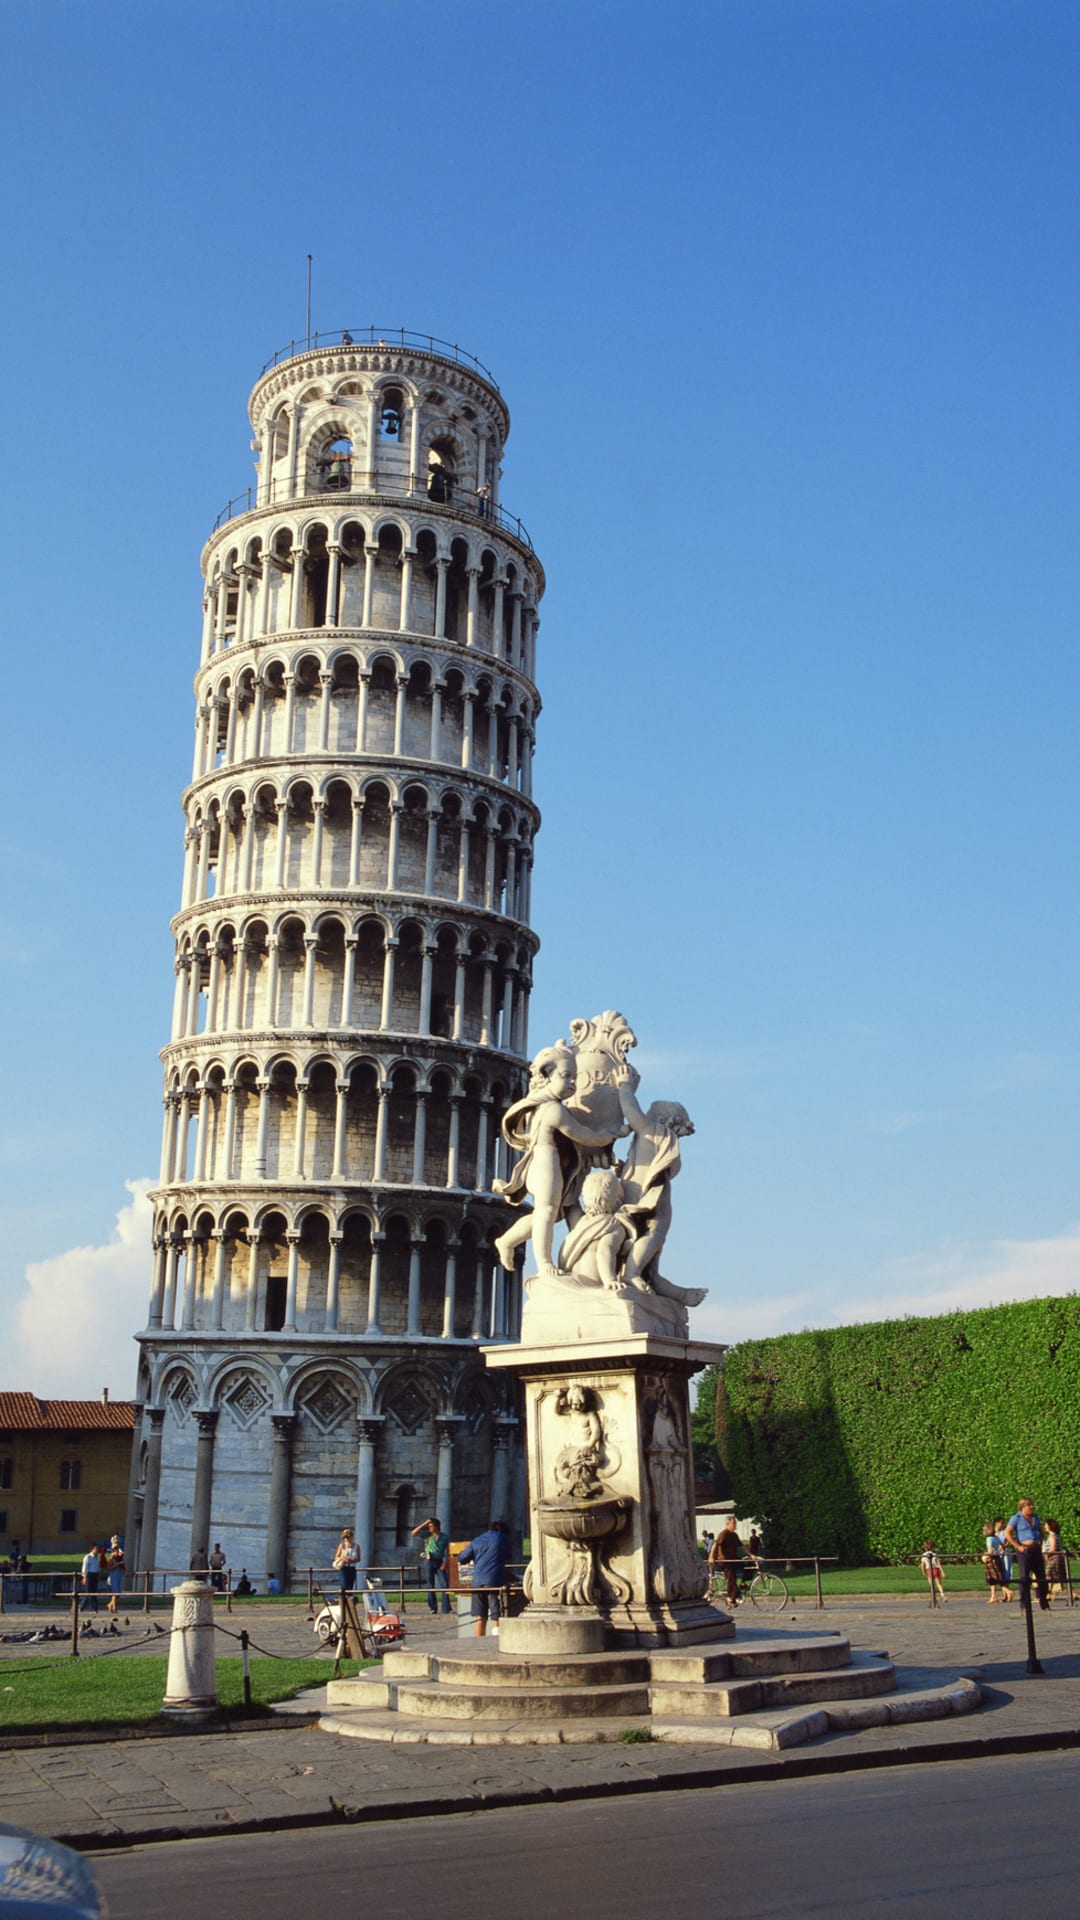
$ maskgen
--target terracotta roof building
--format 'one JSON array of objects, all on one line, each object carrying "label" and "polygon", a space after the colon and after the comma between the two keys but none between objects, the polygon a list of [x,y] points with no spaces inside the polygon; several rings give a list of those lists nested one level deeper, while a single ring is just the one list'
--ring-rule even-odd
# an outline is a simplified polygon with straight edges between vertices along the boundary
[{"label": "terracotta roof building", "polygon": [[26,1391],[0,1392],[0,1552],[10,1552],[15,1545],[26,1555],[77,1551],[94,1539],[106,1540],[114,1532],[123,1533],[135,1411],[132,1402],[110,1402],[107,1392],[97,1401],[46,1400]]}]

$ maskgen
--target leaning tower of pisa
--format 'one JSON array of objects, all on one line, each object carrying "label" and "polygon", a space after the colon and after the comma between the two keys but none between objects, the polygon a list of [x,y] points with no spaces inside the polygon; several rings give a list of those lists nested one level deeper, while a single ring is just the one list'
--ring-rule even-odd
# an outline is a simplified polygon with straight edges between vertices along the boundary
[{"label": "leaning tower of pisa", "polygon": [[521,1089],[534,937],[529,929],[537,609],[544,577],[524,526],[499,499],[509,413],[492,375],[474,358],[429,336],[345,333],[326,345],[295,344],[264,368],[249,401],[258,484],[222,513],[201,556],[205,583],[192,780],[184,795],[184,857],[171,1037],[165,1049],[165,1128],[155,1215],[153,1284],[141,1348],[128,1534],[140,1567],[186,1568],[192,1549],[220,1539],[232,1564],[257,1575],[328,1563],[342,1524],[355,1524],[364,1560],[389,1565],[416,1552],[409,1530],[433,1510],[457,1536],[518,1508],[521,1478],[514,1388],[484,1369],[479,1345],[517,1336],[519,1283],[497,1265],[492,1242],[510,1217],[492,1182],[507,1170],[498,1122]]}]

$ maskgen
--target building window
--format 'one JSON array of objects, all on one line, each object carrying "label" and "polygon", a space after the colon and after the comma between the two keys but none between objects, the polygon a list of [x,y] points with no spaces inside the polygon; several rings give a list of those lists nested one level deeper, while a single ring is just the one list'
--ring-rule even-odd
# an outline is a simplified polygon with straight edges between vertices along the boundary
[{"label": "building window", "polygon": [[80,1490],[81,1481],[81,1463],[78,1459],[62,1461],[60,1469],[60,1489],[68,1491]]},{"label": "building window", "polygon": [[402,433],[404,405],[404,396],[400,390],[392,388],[384,392],[379,431],[382,440],[400,440]]},{"label": "building window", "polygon": [[407,1543],[411,1533],[416,1495],[414,1487],[406,1483],[400,1486],[396,1491],[395,1544],[401,1546]]},{"label": "building window", "polygon": [[285,1321],[287,1279],[285,1275],[271,1275],[267,1275],[266,1288],[265,1317],[265,1330],[279,1330],[284,1327]]},{"label": "building window", "polygon": [[77,1522],[77,1509],[62,1509],[60,1512],[59,1529],[60,1534],[73,1534],[78,1531]]},{"label": "building window", "polygon": [[13,1486],[13,1471],[14,1463],[12,1457],[0,1457],[0,1488],[9,1489]]},{"label": "building window", "polygon": [[324,479],[325,489],[331,491],[348,491],[351,484],[351,467],[352,445],[348,438],[339,438],[332,443],[319,463]]},{"label": "building window", "polygon": [[0,1536],[6,1536],[10,1530],[8,1525],[9,1517],[7,1510],[0,1510]]}]

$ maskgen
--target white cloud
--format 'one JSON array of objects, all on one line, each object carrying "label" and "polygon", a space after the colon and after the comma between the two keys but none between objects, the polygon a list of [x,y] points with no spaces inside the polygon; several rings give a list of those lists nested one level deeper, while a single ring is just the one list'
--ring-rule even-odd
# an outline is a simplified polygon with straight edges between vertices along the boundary
[{"label": "white cloud", "polygon": [[117,1213],[114,1236],[106,1245],[76,1247],[26,1267],[26,1290],[13,1309],[15,1332],[4,1361],[5,1386],[52,1398],[97,1398],[105,1385],[117,1400],[131,1397],[135,1380],[136,1354],[132,1336],[145,1322],[151,1274],[151,1210],[147,1197],[153,1183],[149,1178],[124,1182],[132,1200]]},{"label": "white cloud", "polygon": [[1080,1292],[1080,1222],[1054,1236],[1024,1241],[1002,1240],[983,1245],[951,1245],[895,1260],[868,1278],[866,1290],[840,1292],[827,1288],[773,1295],[760,1291],[744,1301],[708,1301],[692,1315],[691,1331],[695,1337],[731,1344],[812,1328],[937,1315],[1024,1300]]},{"label": "white cloud", "polygon": [[1004,1057],[986,1069],[976,1082],[976,1092],[993,1094],[1026,1090],[1055,1081],[1061,1074],[1061,1063],[1055,1055],[1030,1051],[1017,1051]]},{"label": "white cloud", "polygon": [[691,1315],[691,1337],[731,1344],[742,1340],[764,1338],[797,1330],[809,1324],[821,1311],[820,1298],[808,1292],[767,1297],[760,1294],[749,1300],[718,1301],[714,1306],[709,1299]]},{"label": "white cloud", "polygon": [[895,1261],[882,1271],[871,1297],[849,1298],[837,1304],[831,1316],[838,1321],[894,1319],[908,1315],[926,1316],[1080,1291],[1080,1224],[1074,1224],[1055,1236],[1024,1241],[1000,1240],[985,1246],[950,1246]]}]

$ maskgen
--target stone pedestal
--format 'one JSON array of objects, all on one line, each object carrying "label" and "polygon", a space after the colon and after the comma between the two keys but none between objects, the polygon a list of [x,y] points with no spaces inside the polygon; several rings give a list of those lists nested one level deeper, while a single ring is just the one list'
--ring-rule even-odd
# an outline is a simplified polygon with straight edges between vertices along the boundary
[{"label": "stone pedestal", "polygon": [[725,1348],[640,1332],[619,1339],[485,1349],[489,1367],[512,1367],[525,1381],[532,1560],[526,1574],[527,1609],[519,1618],[501,1623],[501,1653],[587,1654],[614,1648],[680,1646],[728,1638],[735,1631],[729,1614],[707,1602],[708,1571],[696,1548],[688,1385],[690,1375],[720,1360]]},{"label": "stone pedestal", "polygon": [[214,1648],[213,1597],[209,1584],[199,1580],[188,1580],[173,1589],[174,1605],[166,1688],[161,1714],[184,1720],[204,1718],[217,1708]]}]

